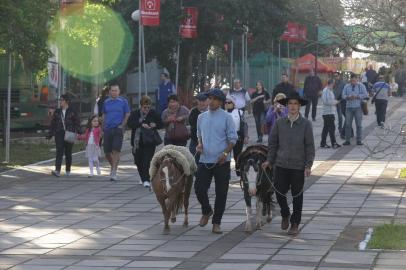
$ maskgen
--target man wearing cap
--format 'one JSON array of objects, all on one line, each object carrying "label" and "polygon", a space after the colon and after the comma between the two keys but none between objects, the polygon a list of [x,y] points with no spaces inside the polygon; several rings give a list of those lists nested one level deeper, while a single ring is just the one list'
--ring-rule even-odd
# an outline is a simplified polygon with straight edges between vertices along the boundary
[{"label": "man wearing cap", "polygon": [[198,144],[197,129],[197,124],[198,116],[202,113],[208,110],[208,101],[207,92],[202,92],[204,93],[200,93],[195,97],[197,101],[197,106],[193,108],[190,112],[189,116],[190,132],[191,137],[190,135],[191,141],[190,139],[189,149],[191,153],[195,156],[195,160],[197,164],[198,163],[200,155],[196,153],[196,148]]},{"label": "man wearing cap", "polygon": [[[288,115],[278,120],[271,131],[271,135],[269,139],[269,147],[268,160],[263,164],[263,168],[272,167],[275,169],[275,186],[278,203],[281,209],[282,222],[281,225],[282,230],[287,230],[290,224],[289,235],[297,235],[301,219],[303,200],[303,190],[305,177],[309,177],[315,156],[315,149],[312,125],[310,121],[305,118],[299,113],[300,107],[306,105],[307,101],[301,98],[299,94],[295,93],[278,102],[288,108]],[[291,215],[286,195],[290,188],[293,199],[293,214]]]},{"label": "man wearing cap", "polygon": [[169,74],[165,72],[162,72],[160,78],[161,81],[157,90],[157,97],[159,108],[158,112],[162,113],[166,108],[167,110],[168,102],[168,97],[173,94],[176,94],[176,88],[174,84],[170,81]]},{"label": "man wearing cap", "polygon": [[[202,215],[199,226],[206,226],[211,216],[214,214],[212,221],[213,226],[212,232],[218,234],[222,233],[220,226],[226,203],[230,177],[230,153],[238,139],[233,120],[229,114],[222,109],[224,103],[226,98],[223,92],[217,88],[208,93],[209,110],[199,115],[197,123],[197,129],[198,145],[196,149],[200,156],[195,184],[195,192],[198,200],[201,205]],[[215,181],[215,190],[216,198],[215,198],[214,211],[209,202],[208,192],[213,176]]]}]

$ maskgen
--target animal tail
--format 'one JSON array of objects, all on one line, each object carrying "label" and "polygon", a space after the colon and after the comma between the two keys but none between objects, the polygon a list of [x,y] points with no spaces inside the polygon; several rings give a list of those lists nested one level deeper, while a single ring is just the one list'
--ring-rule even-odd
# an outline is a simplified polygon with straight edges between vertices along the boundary
[{"label": "animal tail", "polygon": [[184,194],[183,192],[179,194],[174,202],[173,207],[174,210],[176,214],[178,214],[182,212],[183,211],[184,199]]}]

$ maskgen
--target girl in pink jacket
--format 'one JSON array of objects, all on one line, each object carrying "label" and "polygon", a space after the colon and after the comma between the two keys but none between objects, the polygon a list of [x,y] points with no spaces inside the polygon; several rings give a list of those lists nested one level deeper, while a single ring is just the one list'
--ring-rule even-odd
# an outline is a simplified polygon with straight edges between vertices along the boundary
[{"label": "girl in pink jacket", "polygon": [[96,166],[97,175],[101,175],[100,168],[99,157],[101,156],[100,141],[102,135],[102,131],[101,131],[99,118],[95,115],[90,118],[87,127],[86,131],[84,135],[78,135],[78,139],[86,141],[87,144],[86,149],[86,156],[88,159],[90,172],[89,177],[93,177],[93,167]]}]

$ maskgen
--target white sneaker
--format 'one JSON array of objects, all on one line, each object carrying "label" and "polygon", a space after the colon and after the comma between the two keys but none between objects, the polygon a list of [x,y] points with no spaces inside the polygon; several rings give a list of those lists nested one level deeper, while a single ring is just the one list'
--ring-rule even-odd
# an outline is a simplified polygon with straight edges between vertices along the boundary
[{"label": "white sneaker", "polygon": [[68,176],[72,175],[71,174],[71,172],[70,171],[66,171],[65,175]]},{"label": "white sneaker", "polygon": [[101,172],[99,168],[97,170],[97,175],[100,176],[101,174]]},{"label": "white sneaker", "polygon": [[110,177],[110,181],[117,181],[118,179],[117,175],[115,174],[114,174]]},{"label": "white sneaker", "polygon": [[143,183],[143,186],[146,188],[150,188],[150,182],[147,181]]}]

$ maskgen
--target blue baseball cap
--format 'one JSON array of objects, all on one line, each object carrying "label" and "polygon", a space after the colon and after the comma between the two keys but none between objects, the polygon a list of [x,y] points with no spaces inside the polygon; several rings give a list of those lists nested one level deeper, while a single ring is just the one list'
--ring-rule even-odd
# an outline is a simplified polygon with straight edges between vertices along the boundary
[{"label": "blue baseball cap", "polygon": [[225,94],[221,90],[217,89],[214,89],[210,90],[207,94],[208,98],[209,97],[211,96],[216,98],[222,101],[223,102],[225,102],[226,98]]}]

